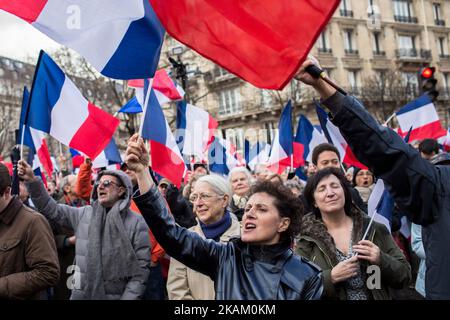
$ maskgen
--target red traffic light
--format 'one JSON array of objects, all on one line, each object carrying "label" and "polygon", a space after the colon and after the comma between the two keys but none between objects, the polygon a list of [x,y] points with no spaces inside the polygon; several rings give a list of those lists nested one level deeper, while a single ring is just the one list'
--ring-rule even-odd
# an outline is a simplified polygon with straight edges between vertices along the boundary
[{"label": "red traffic light", "polygon": [[422,77],[426,79],[432,78],[433,77],[435,72],[435,68],[433,67],[427,67],[423,69],[422,68],[421,75]]}]

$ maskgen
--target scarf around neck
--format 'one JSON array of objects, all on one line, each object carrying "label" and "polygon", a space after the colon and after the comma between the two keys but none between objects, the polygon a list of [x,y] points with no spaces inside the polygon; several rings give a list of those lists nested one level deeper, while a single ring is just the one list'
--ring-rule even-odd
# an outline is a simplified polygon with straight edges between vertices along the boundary
[{"label": "scarf around neck", "polygon": [[207,225],[200,221],[200,226],[204,234],[207,239],[212,239],[216,241],[219,241],[221,236],[225,233],[226,230],[228,230],[232,223],[231,215],[230,214],[228,210],[226,210],[222,218],[218,221]]}]

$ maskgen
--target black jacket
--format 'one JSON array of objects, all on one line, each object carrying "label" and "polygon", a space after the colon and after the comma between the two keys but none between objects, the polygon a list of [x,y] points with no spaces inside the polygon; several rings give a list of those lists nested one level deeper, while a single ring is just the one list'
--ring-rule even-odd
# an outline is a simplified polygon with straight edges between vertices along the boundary
[{"label": "black jacket", "polygon": [[333,111],[332,122],[339,127],[341,132],[356,156],[361,162],[368,166],[377,178],[383,179],[401,211],[405,212],[411,221],[422,226],[424,247],[426,252],[426,277],[425,281],[427,298],[434,299],[450,299],[450,166],[434,166],[428,161],[422,158],[416,150],[404,142],[402,138],[390,129],[382,126],[367,112],[358,100],[351,96],[345,96],[337,93],[322,103]]},{"label": "black jacket", "polygon": [[233,239],[228,243],[219,243],[212,240],[205,240],[197,234],[177,225],[169,214],[164,201],[156,188],[152,188],[149,192],[134,199],[142,214],[157,240],[170,256],[189,267],[210,277],[215,283],[216,300],[272,300],[319,299],[322,292],[322,278],[320,269],[295,254],[289,247],[277,256],[275,264],[269,263],[256,259],[251,246],[242,242],[239,238]]}]

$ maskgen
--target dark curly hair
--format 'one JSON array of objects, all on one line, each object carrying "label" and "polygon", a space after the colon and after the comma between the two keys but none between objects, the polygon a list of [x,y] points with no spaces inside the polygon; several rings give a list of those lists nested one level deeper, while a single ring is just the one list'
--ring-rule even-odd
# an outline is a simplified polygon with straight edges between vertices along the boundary
[{"label": "dark curly hair", "polygon": [[300,233],[301,221],[303,214],[303,206],[299,198],[294,195],[289,188],[281,184],[275,183],[265,180],[257,183],[251,188],[250,197],[254,194],[259,193],[266,193],[274,198],[274,205],[277,209],[281,217],[285,217],[290,218],[290,223],[288,229],[281,234],[281,240],[288,238],[291,240]]},{"label": "dark curly hair", "polygon": [[344,191],[345,201],[344,210],[347,215],[351,215],[352,207],[352,198],[350,189],[350,185],[348,181],[340,169],[335,168],[331,167],[327,167],[317,172],[312,176],[308,180],[307,184],[304,191],[304,195],[308,204],[313,208],[313,212],[319,219],[321,216],[320,210],[313,205],[315,204],[314,193],[317,187],[321,181],[331,175],[333,175],[337,177]]},{"label": "dark curly hair", "polygon": [[5,192],[7,188],[11,186],[11,177],[8,169],[4,164],[0,163],[0,196],[4,195]]}]

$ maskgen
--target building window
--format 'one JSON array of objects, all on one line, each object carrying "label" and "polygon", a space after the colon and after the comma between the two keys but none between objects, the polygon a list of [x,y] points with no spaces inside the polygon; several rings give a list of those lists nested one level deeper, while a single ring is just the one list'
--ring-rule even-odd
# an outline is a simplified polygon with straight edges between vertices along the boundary
[{"label": "building window", "polygon": [[394,20],[398,22],[415,23],[419,22],[418,21],[416,17],[414,17],[412,2],[411,0],[393,0],[394,10]]},{"label": "building window", "polygon": [[345,29],[344,32],[344,39],[345,53],[348,54],[358,54],[358,50],[356,50],[356,46],[353,37],[353,30],[351,29]]},{"label": "building window", "polygon": [[233,89],[229,89],[220,91],[219,94],[219,115],[230,115],[238,113],[242,111],[241,102],[240,96],[238,87]]},{"label": "building window", "polygon": [[270,108],[272,105],[272,97],[271,93],[267,90],[261,90],[261,106],[265,108]]},{"label": "building window", "polygon": [[448,49],[448,42],[446,37],[439,37],[438,40],[438,44],[439,54],[441,58],[449,58]]},{"label": "building window", "polygon": [[417,91],[418,87],[418,75],[415,73],[409,73],[403,72],[402,74],[404,85],[406,86],[407,92],[411,97],[414,97]]},{"label": "building window", "polygon": [[351,8],[351,1],[349,0],[343,0],[341,1],[340,10],[340,15],[346,17],[353,17],[353,12]]},{"label": "building window", "polygon": [[328,31],[324,30],[323,31],[320,35],[318,41],[318,49],[319,53],[331,53],[332,51],[329,45],[328,36],[327,37],[327,32]]},{"label": "building window", "polygon": [[385,54],[382,48],[381,41],[381,35],[379,32],[375,32],[372,34],[373,46],[373,54],[376,55],[385,55]]},{"label": "building window", "polygon": [[433,12],[435,23],[436,25],[441,26],[445,26],[445,20],[443,20],[442,15],[441,8],[441,4],[439,3],[433,3]]},{"label": "building window", "polygon": [[274,124],[271,122],[267,122],[269,123],[265,123],[264,128],[265,126],[266,134],[266,143],[271,144],[274,137],[275,130],[274,128]]},{"label": "building window", "polygon": [[443,84],[443,88],[444,90],[447,95],[449,94],[449,73],[442,73]]},{"label": "building window", "polygon": [[359,92],[360,85],[359,76],[359,72],[356,70],[348,70],[348,79],[350,87],[350,91],[355,94],[358,94]]},{"label": "building window", "polygon": [[398,45],[399,49],[397,51],[397,56],[400,57],[417,57],[417,51],[415,47],[415,40],[414,36],[399,36],[398,39]]}]

